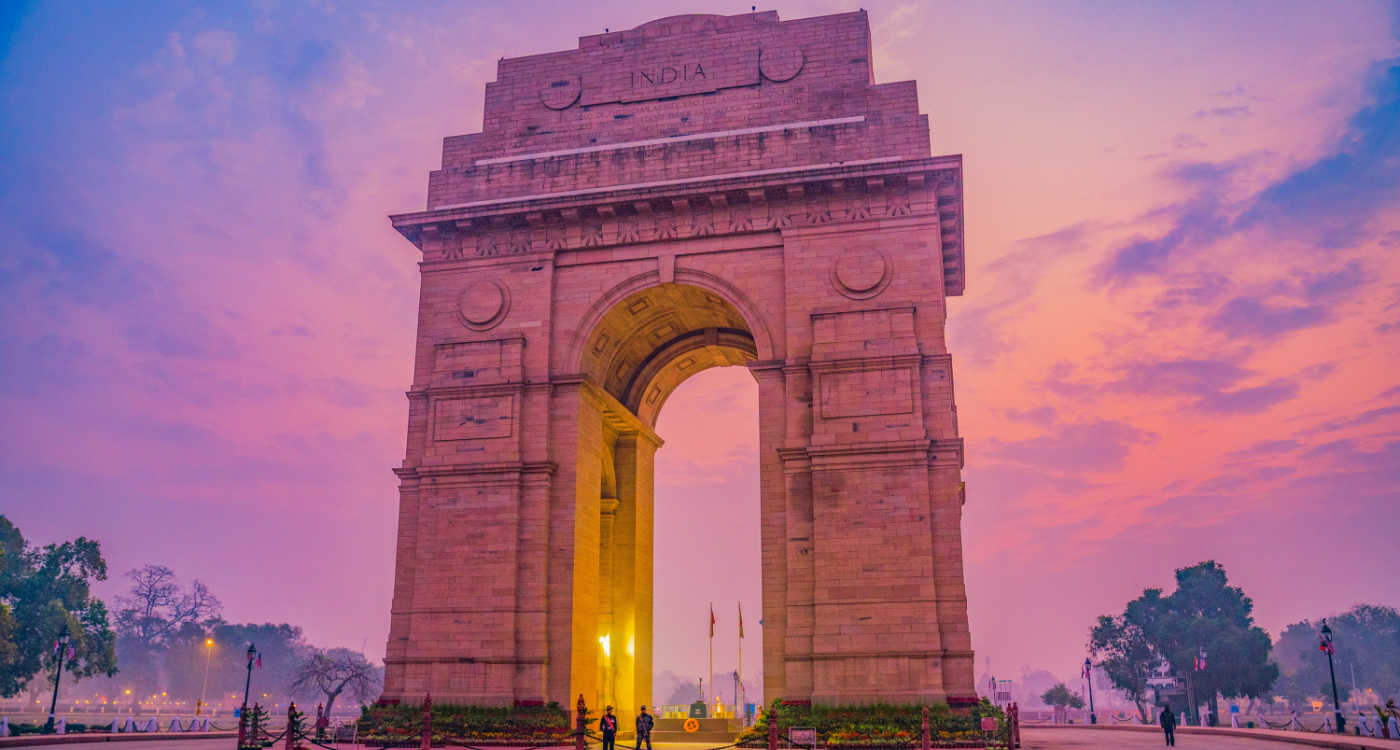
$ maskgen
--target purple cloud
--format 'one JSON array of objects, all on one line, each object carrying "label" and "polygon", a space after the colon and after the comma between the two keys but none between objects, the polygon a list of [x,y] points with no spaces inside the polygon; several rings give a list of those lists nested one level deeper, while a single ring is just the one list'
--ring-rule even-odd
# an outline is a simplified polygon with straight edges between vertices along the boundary
[{"label": "purple cloud", "polygon": [[1123,377],[1111,385],[1114,390],[1143,395],[1183,395],[1206,396],[1218,393],[1229,388],[1250,375],[1251,371],[1226,361],[1197,359],[1141,361],[1126,366]]},{"label": "purple cloud", "polygon": [[1233,118],[1251,115],[1251,109],[1249,105],[1245,104],[1239,105],[1211,108],[1199,110],[1194,113],[1193,117],[1198,119],[1209,118]]},{"label": "purple cloud", "polygon": [[1042,426],[1047,426],[1054,423],[1057,419],[1058,412],[1053,406],[1043,406],[1024,410],[1012,408],[1005,411],[1006,417],[1011,420],[1028,422]]},{"label": "purple cloud", "polygon": [[1322,247],[1334,248],[1352,245],[1364,234],[1364,227],[1377,210],[1400,200],[1400,129],[1395,126],[1400,120],[1400,58],[1379,63],[1371,75],[1371,102],[1353,116],[1334,153],[1324,157],[1278,181],[1261,192],[1236,224],[1243,229],[1261,225],[1294,227],[1309,232]]},{"label": "purple cloud", "polygon": [[1204,411],[1235,414],[1263,412],[1277,404],[1292,399],[1298,395],[1298,384],[1288,380],[1280,380],[1266,385],[1230,391],[1218,392],[1204,396],[1196,402],[1196,406]]},{"label": "purple cloud", "polygon": [[1273,456],[1295,450],[1303,445],[1298,441],[1291,439],[1261,441],[1241,450],[1233,451],[1227,454],[1230,459],[1237,460],[1268,456]]},{"label": "purple cloud", "polygon": [[1353,290],[1367,282],[1367,274],[1359,262],[1353,261],[1338,270],[1314,276],[1304,282],[1302,290],[1309,300],[1329,299]]},{"label": "purple cloud", "polygon": [[1320,305],[1301,305],[1275,304],[1253,297],[1236,297],[1228,302],[1213,316],[1207,319],[1207,325],[1215,330],[1234,338],[1267,339],[1289,332],[1322,324],[1329,320],[1328,309]]},{"label": "purple cloud", "polygon": [[1097,420],[1092,422],[1064,424],[1044,435],[1023,440],[1005,441],[994,439],[989,440],[992,454],[1003,459],[1033,466],[1052,467],[1062,471],[1079,472],[1109,471],[1120,468],[1132,447],[1153,442],[1158,438],[1155,434],[1116,420]]}]

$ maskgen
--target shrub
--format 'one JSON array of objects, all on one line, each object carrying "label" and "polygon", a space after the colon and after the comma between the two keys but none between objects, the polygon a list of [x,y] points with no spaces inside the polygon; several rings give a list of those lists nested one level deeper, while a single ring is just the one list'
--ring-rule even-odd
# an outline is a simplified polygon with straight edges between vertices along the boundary
[{"label": "shrub", "polygon": [[[435,744],[444,739],[468,739],[486,741],[529,740],[533,743],[543,741],[566,741],[573,735],[569,714],[555,702],[546,706],[524,707],[509,707],[436,704],[432,706],[432,733]],[[422,733],[423,706],[419,705],[382,705],[364,708],[359,723],[360,737],[370,744],[418,746]]]},{"label": "shrub", "polygon": [[[781,728],[808,727],[816,730],[818,744],[834,747],[865,748],[917,746],[921,742],[922,704],[881,704],[837,706],[786,704],[776,700],[740,738],[740,743],[749,746],[766,744],[769,717],[777,716]],[[956,712],[945,703],[929,704],[930,735],[935,745],[954,746],[966,743],[981,747],[983,738],[979,723],[984,716],[997,717],[1000,730],[1005,731],[1006,717],[998,707],[984,699],[966,712]]]}]

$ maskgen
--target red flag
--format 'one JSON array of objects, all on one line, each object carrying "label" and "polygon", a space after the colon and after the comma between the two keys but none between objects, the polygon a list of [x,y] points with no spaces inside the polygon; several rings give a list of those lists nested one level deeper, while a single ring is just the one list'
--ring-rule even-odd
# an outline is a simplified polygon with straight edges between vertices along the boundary
[{"label": "red flag", "polygon": [[743,604],[739,603],[738,608],[738,636],[741,640],[744,636],[743,632],[742,615],[742,605]]},{"label": "red flag", "polygon": [[262,660],[260,652],[258,652],[256,660],[256,667],[261,670],[262,667]]},{"label": "red flag", "polygon": [[710,630],[709,634],[711,638],[714,636],[715,627],[716,623],[716,619],[713,611],[713,607],[711,604],[710,611]]}]

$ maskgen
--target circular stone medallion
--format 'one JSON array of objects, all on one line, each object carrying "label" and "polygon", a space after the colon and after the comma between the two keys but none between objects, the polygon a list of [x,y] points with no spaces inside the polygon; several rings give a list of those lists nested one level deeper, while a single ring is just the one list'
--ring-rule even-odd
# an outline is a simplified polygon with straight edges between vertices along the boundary
[{"label": "circular stone medallion", "polygon": [[805,62],[805,56],[801,49],[794,47],[775,47],[762,49],[760,53],[759,63],[760,71],[764,78],[776,82],[784,82],[795,78],[803,69]]},{"label": "circular stone medallion", "polygon": [[581,79],[576,75],[570,76],[566,75],[547,80],[542,83],[539,93],[540,100],[544,106],[552,110],[563,110],[568,108],[579,100],[581,93]]},{"label": "circular stone medallion", "polygon": [[458,315],[463,325],[473,330],[484,331],[496,326],[504,317],[509,308],[509,297],[505,287],[494,281],[480,280],[471,282],[463,289],[458,298]]},{"label": "circular stone medallion", "polygon": [[874,249],[864,248],[845,251],[833,262],[831,276],[837,291],[850,298],[863,299],[876,296],[888,285],[891,275],[889,261],[882,252]]}]

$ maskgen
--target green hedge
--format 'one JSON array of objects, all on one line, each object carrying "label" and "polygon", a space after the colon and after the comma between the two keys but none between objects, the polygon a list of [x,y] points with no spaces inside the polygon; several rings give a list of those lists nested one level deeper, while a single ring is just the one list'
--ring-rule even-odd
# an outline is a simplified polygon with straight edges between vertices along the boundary
[{"label": "green hedge", "polygon": [[[562,741],[573,737],[569,714],[555,702],[546,706],[530,707],[504,707],[436,704],[432,705],[432,734],[435,742],[445,738],[493,741],[507,740]],[[422,734],[423,709],[420,704],[364,707],[359,723],[361,741],[377,744],[417,746]]]},{"label": "green hedge", "polygon": [[[70,722],[65,725],[65,734],[76,734],[94,732],[106,732],[110,724],[98,724],[92,725],[81,723]],[[41,734],[44,724],[25,723],[9,724],[10,731],[12,736],[31,734]]]},{"label": "green hedge", "polygon": [[[766,742],[770,717],[777,715],[782,731],[795,727],[815,728],[819,744],[834,747],[884,747],[917,746],[921,743],[922,704],[879,704],[838,706],[787,704],[775,701],[741,737],[740,742],[747,745]],[[945,703],[929,704],[931,740],[935,743],[980,743],[985,738],[980,728],[982,717],[997,717],[1000,737],[1006,730],[1006,716],[998,707],[984,699],[966,711],[954,711]]]}]

